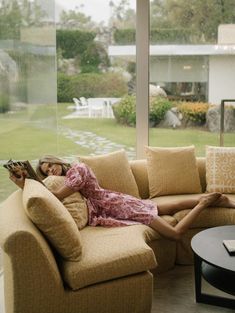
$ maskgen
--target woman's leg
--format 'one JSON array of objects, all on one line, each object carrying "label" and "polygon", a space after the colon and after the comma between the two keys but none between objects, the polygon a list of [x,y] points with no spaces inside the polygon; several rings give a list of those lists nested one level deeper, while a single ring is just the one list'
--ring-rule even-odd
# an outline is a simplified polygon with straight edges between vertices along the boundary
[{"label": "woman's leg", "polygon": [[[192,209],[199,203],[200,199],[201,199],[208,196],[209,195],[214,194],[218,194],[221,196],[222,196],[221,194],[216,192],[217,193],[214,193],[203,195],[198,196],[198,199],[194,199],[180,200],[175,202],[171,202],[157,205],[159,215],[171,215],[176,213],[182,210],[188,209]],[[219,198],[218,201],[219,203]]]},{"label": "woman's leg", "polygon": [[195,207],[199,202],[199,200],[200,198],[196,199],[180,200],[179,201],[166,203],[157,205],[159,215],[172,215],[178,212],[179,211],[187,209],[191,209]]},{"label": "woman's leg", "polygon": [[217,207],[235,208],[235,202],[229,199],[226,195],[222,194],[221,196],[213,205]]},{"label": "woman's leg", "polygon": [[187,231],[190,226],[199,215],[203,209],[207,208],[208,207],[216,201],[222,195],[219,193],[213,193],[201,197],[196,205],[178,224],[174,227],[170,225],[163,219],[159,216],[152,221],[149,226],[158,232],[158,233],[167,238],[175,240],[179,240],[183,234]]}]

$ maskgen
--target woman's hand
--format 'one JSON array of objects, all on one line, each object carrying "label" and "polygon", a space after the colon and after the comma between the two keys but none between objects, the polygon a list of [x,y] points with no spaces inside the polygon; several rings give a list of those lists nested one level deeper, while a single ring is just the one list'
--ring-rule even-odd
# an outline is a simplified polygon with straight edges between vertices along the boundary
[{"label": "woman's hand", "polygon": [[16,177],[14,174],[10,173],[9,177],[19,188],[23,189],[25,181],[25,176],[23,175],[20,176],[19,174],[19,177]]}]

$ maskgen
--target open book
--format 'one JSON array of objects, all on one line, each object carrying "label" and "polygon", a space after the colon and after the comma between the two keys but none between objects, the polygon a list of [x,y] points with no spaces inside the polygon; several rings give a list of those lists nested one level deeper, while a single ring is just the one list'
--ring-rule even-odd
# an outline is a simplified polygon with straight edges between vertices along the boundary
[{"label": "open book", "polygon": [[17,161],[9,160],[8,162],[3,165],[7,170],[17,178],[19,178],[23,176],[26,178],[33,179],[43,184],[42,180],[40,178],[36,173],[31,165],[29,161]]}]

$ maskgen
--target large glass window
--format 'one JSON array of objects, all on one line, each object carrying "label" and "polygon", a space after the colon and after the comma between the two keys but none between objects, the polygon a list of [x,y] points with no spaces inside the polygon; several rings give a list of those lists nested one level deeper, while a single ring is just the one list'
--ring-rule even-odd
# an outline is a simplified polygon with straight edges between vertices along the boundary
[{"label": "large glass window", "polygon": [[[84,154],[93,155],[107,153],[123,148],[125,149],[130,159],[135,157],[135,87],[136,83],[135,72],[135,51],[128,51],[128,43],[135,38],[135,1],[115,1],[104,0],[95,2],[93,7],[87,2],[78,1],[78,6],[72,11],[62,12],[60,21],[57,25],[57,47],[58,69],[58,118],[59,128],[62,133],[76,143],[76,148],[70,153],[76,156]],[[120,54],[119,47],[123,43],[127,49],[128,54]],[[61,144],[59,149],[64,149]]]},{"label": "large glass window", "polygon": [[[127,45],[130,40],[135,44],[135,0],[129,1],[113,1],[105,0],[95,1],[93,5],[86,1],[78,1],[75,5],[72,1],[16,0],[0,1],[0,143],[1,147],[0,156],[1,165],[9,159],[23,160],[27,159],[34,165],[42,154],[54,154],[71,161],[81,155],[94,155],[112,152],[124,147],[130,159],[135,158],[135,146],[136,142],[135,127],[136,86],[135,63],[135,50],[131,55],[114,58],[111,53],[112,47],[117,49],[121,42]],[[8,172],[1,166],[0,202],[17,187],[8,179]]]},{"label": "large glass window", "polygon": [[[194,144],[196,148],[196,153],[201,156],[205,155],[205,145],[220,145],[220,127],[221,118],[220,105],[222,99],[235,99],[235,92],[233,86],[233,75],[235,67],[235,43],[234,36],[235,30],[234,17],[233,3],[229,1],[218,2],[210,1],[199,1],[167,0],[160,1],[154,0],[150,2],[150,105],[149,109],[150,131],[150,145],[159,146],[180,146]],[[225,107],[225,126],[224,145],[235,146],[235,115],[234,102],[229,102]]]},{"label": "large glass window", "polygon": [[0,118],[0,174],[1,178],[0,183],[0,202],[17,187],[9,180],[7,171],[1,165],[11,158],[23,160],[28,159],[34,164],[36,159],[45,153],[57,154],[57,145],[56,94],[56,49],[54,13],[54,1],[23,1],[10,0],[6,1],[0,1]]}]

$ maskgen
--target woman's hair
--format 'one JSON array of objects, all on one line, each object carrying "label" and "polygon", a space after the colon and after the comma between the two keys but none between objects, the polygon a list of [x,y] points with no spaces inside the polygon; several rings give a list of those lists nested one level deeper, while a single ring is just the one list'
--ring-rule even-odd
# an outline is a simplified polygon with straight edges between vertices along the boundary
[{"label": "woman's hair", "polygon": [[41,179],[45,179],[47,176],[46,174],[42,172],[41,167],[42,164],[45,163],[60,164],[62,167],[62,176],[65,176],[67,172],[71,166],[72,165],[55,156],[51,155],[45,155],[41,158],[40,158],[38,163],[36,167],[36,172]]}]

